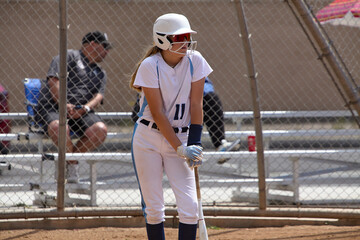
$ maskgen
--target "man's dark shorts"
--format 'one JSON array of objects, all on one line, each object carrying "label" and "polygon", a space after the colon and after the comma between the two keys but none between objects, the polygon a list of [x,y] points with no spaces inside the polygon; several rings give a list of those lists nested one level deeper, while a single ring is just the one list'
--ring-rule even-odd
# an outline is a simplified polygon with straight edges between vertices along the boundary
[{"label": "man's dark shorts", "polygon": [[[103,122],[101,118],[92,111],[88,113],[77,119],[68,119],[68,124],[70,128],[70,131],[74,133],[77,136],[82,136],[86,130],[88,128],[97,122]],[[55,120],[59,120],[59,113],[54,111],[50,111],[44,116],[43,117],[44,121],[44,125],[43,127],[45,132],[47,133],[48,129],[47,128],[50,123]]]}]

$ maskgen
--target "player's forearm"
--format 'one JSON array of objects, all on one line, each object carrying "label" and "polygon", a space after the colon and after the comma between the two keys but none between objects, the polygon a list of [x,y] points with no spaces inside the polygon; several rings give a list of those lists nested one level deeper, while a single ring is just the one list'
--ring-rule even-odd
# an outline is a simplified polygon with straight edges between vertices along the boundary
[{"label": "player's forearm", "polygon": [[197,124],[202,125],[203,123],[203,109],[202,104],[196,104],[198,105],[192,104],[190,108],[191,124]]}]

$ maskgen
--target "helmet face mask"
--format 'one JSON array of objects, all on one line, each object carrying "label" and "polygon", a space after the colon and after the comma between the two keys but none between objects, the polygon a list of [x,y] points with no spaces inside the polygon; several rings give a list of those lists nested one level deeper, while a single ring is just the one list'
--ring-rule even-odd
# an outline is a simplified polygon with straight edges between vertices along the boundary
[{"label": "helmet face mask", "polygon": [[[190,55],[196,49],[197,43],[196,41],[192,41],[190,37],[190,39],[189,41],[185,41],[188,39],[184,39],[181,41],[170,41],[171,43],[171,45],[169,49],[167,49],[171,52],[180,54],[185,55],[186,55],[186,52],[180,50],[183,49],[185,46],[186,48],[186,50],[190,50]],[[179,35],[175,35],[173,36],[177,36]]]},{"label": "helmet face mask", "polygon": [[[191,35],[197,32],[192,30],[188,20],[185,16],[178,14],[173,13],[169,13],[161,16],[155,21],[153,28],[153,39],[156,46],[163,50],[169,50],[177,53],[184,54],[178,51],[186,45],[192,50],[195,50],[196,42],[191,40]],[[184,44],[176,50],[172,50],[174,44],[179,44],[182,43]]]},{"label": "helmet face mask", "polygon": [[197,43],[196,41],[192,41],[191,34],[192,33],[185,33],[183,34],[167,36],[167,40],[168,39],[170,43],[170,47],[168,50],[171,52],[177,53],[179,54],[186,55],[186,52],[180,50],[186,47],[186,50],[190,50],[190,54],[195,50]]}]

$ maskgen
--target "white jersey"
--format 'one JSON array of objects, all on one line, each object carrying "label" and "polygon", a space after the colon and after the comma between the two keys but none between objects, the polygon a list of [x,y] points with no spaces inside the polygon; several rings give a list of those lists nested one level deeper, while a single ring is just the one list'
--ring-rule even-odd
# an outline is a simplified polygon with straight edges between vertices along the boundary
[{"label": "white jersey", "polygon": [[[194,53],[185,55],[179,63],[173,68],[171,67],[165,62],[160,53],[158,53],[147,58],[141,63],[136,76],[134,84],[135,87],[160,88],[163,101],[164,112],[173,127],[184,127],[190,125],[190,97],[191,83],[198,81],[207,76],[213,71],[208,63],[198,51],[192,51]],[[149,121],[154,121],[143,92],[141,93],[139,118],[148,120]]]}]

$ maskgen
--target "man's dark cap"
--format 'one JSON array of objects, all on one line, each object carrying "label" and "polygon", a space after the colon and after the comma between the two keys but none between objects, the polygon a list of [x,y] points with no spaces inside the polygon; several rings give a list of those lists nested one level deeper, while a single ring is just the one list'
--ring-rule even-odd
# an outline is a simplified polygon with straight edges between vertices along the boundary
[{"label": "man's dark cap", "polygon": [[111,49],[112,47],[111,43],[108,40],[107,34],[99,31],[93,31],[95,32],[90,32],[85,35],[82,40],[82,44],[89,43],[92,41],[103,45],[105,49]]}]

